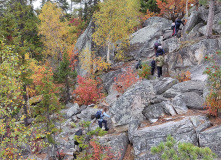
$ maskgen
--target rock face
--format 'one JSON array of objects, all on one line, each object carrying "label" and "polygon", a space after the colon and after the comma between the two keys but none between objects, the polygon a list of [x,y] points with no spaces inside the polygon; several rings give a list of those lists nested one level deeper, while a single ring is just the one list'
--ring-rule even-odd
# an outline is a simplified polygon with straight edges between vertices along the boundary
[{"label": "rock face", "polygon": [[127,147],[129,143],[128,137],[127,137],[126,133],[121,133],[123,134],[115,135],[106,135],[108,136],[99,137],[99,140],[98,140],[100,144],[109,146],[113,153],[116,158],[113,159],[116,160],[123,160],[125,154],[127,149]]},{"label": "rock face", "polygon": [[154,91],[153,86],[150,82],[151,81],[144,80],[140,82],[138,82],[131,87],[120,97],[118,99],[111,107],[110,110],[112,116],[112,120],[114,124],[115,130],[121,131],[125,131],[128,130],[128,126],[130,122],[133,118],[137,119],[141,121],[141,120],[145,119],[145,118],[142,113],[144,107],[149,105],[151,100],[155,98],[156,96]]},{"label": "rock face", "polygon": [[[133,133],[132,140],[135,153],[135,159],[138,160],[142,160],[161,159],[156,155],[152,155],[150,151],[150,147],[158,145],[161,141],[166,141],[166,137],[169,135],[173,136],[177,142],[189,142],[195,144],[196,146],[198,142],[197,135],[195,129],[196,128],[201,126],[205,123],[207,123],[207,121],[205,117],[199,116],[195,116],[193,117],[187,117],[179,121],[168,122],[160,125],[152,126],[139,129],[134,132]],[[194,125],[192,119],[194,119]]]},{"label": "rock face", "polygon": [[202,81],[196,81],[188,80],[190,81],[185,81],[177,84],[173,86],[162,95],[167,98],[172,98],[176,96],[177,95],[179,95],[186,92],[195,92],[199,94],[200,95],[202,95],[203,94],[204,84]]},{"label": "rock face", "polygon": [[80,109],[78,104],[76,103],[74,104],[68,109],[66,115],[67,113],[67,118],[70,118],[74,115],[80,112]]},{"label": "rock face", "polygon": [[203,107],[204,99],[196,93],[194,92],[185,92],[187,93],[183,93],[182,96],[182,97],[188,108],[197,109],[201,110],[205,108]]},{"label": "rock face", "polygon": [[139,30],[133,34],[131,35],[130,46],[130,53],[128,56],[134,57],[136,59],[140,58],[144,58],[152,56],[154,54],[153,50],[153,46],[155,39],[156,36],[161,36],[162,34],[162,30],[166,28],[169,28],[172,22],[164,18],[156,17],[152,17],[148,19],[144,24],[145,27]]},{"label": "rock face", "polygon": [[220,157],[221,157],[221,133],[220,135],[221,131],[221,126],[216,126],[218,127],[211,128],[200,133],[199,136],[199,143],[200,147],[208,147]]}]

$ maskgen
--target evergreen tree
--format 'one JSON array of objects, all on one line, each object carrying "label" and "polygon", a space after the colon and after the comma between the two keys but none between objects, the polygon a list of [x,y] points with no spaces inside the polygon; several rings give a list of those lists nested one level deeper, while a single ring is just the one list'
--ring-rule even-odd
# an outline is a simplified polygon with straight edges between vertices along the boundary
[{"label": "evergreen tree", "polygon": [[157,5],[156,0],[140,0],[141,7],[140,10],[141,12],[146,14],[147,10],[147,9],[152,12],[156,12],[155,13],[160,11],[160,10]]},{"label": "evergreen tree", "polygon": [[77,75],[76,72],[77,71],[72,72],[70,66],[69,58],[67,53],[65,52],[64,52],[62,61],[60,63],[58,67],[56,72],[54,73],[56,81],[60,83],[65,83],[65,95],[66,93],[65,100],[66,105],[69,102],[70,98],[70,85],[69,78],[71,78],[71,77],[75,79]]}]

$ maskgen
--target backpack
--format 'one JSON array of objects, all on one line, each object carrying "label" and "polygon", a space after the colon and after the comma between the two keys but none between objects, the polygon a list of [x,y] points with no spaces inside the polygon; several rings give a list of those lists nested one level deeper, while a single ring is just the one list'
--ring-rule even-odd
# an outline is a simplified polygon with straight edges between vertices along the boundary
[{"label": "backpack", "polygon": [[101,117],[102,111],[100,110],[98,111],[97,111],[95,115],[96,119],[100,119]]},{"label": "backpack", "polygon": [[157,57],[158,60],[157,61],[157,66],[162,67],[164,64],[164,57],[162,56]]}]

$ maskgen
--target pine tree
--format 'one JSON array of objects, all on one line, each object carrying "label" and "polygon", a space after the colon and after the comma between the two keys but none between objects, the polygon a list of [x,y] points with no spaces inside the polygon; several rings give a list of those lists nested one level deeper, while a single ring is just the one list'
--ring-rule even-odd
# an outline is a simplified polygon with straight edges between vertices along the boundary
[{"label": "pine tree", "polygon": [[147,10],[147,9],[152,12],[158,13],[160,10],[157,5],[156,0],[141,0],[140,2],[141,4],[140,11],[146,14]]},{"label": "pine tree", "polygon": [[68,54],[65,52],[64,52],[62,61],[60,63],[58,67],[56,72],[54,73],[55,77],[54,75],[56,81],[60,83],[65,82],[65,89],[66,87],[65,92],[66,96],[65,97],[65,103],[67,104],[69,102],[70,98],[70,85],[69,78],[73,78],[75,79],[77,75],[76,71],[71,71],[69,59]]}]

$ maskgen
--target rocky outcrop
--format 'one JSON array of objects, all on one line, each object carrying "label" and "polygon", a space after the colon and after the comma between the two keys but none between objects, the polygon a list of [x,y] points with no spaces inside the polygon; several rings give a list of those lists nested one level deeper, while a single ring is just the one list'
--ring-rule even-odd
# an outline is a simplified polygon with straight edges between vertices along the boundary
[{"label": "rocky outcrop", "polygon": [[221,133],[220,135],[221,131],[221,126],[216,126],[218,127],[215,127],[208,129],[204,131],[199,134],[199,143],[200,147],[208,147],[220,157],[221,157]]},{"label": "rocky outcrop", "polygon": [[170,27],[171,23],[172,22],[164,18],[158,17],[152,17],[145,21],[144,25],[145,27],[139,30],[133,34],[131,35],[130,44],[130,53],[126,56],[130,56],[136,59],[141,58],[151,57],[154,53],[153,50],[153,46],[155,39],[156,36],[161,36],[162,34],[163,29]]},{"label": "rocky outcrop", "polygon": [[203,94],[204,84],[202,81],[198,81],[188,80],[190,81],[185,81],[177,84],[173,86],[164,93],[163,96],[167,98],[172,98],[176,96],[177,95],[179,95],[186,92],[195,92],[199,94],[200,95],[202,95]]},{"label": "rocky outcrop", "polygon": [[110,149],[115,157],[115,158],[112,159],[117,160],[123,160],[125,154],[127,149],[127,147],[129,143],[128,137],[127,137],[126,133],[122,133],[118,135],[111,134],[113,135],[107,135],[102,137],[98,137],[98,142],[103,145],[106,146],[110,147]]},{"label": "rocky outcrop", "polygon": [[120,97],[118,99],[111,107],[110,110],[112,116],[112,120],[114,124],[115,130],[120,131],[126,131],[128,130],[128,126],[131,120],[135,118],[141,121],[145,119],[145,118],[142,113],[144,107],[149,105],[152,99],[153,99],[157,96],[156,95],[154,91],[153,86],[148,80],[144,80],[140,82],[138,82],[131,87]]},{"label": "rocky outcrop", "polygon": [[187,107],[192,109],[196,109],[201,110],[206,108],[203,106],[204,101],[203,97],[199,96],[200,95],[194,92],[186,92],[182,94],[182,97],[184,101],[185,102]]},{"label": "rocky outcrop", "polygon": [[[156,155],[152,155],[150,151],[150,147],[158,145],[161,141],[166,141],[166,137],[169,135],[173,136],[177,142],[189,142],[196,145],[198,144],[198,140],[197,135],[195,128],[201,127],[204,123],[208,123],[205,117],[199,116],[194,116],[192,117],[186,117],[182,120],[169,122],[162,124],[154,126],[146,127],[139,129],[134,132],[133,133],[132,140],[135,153],[135,159],[138,160],[145,160],[158,159],[160,158]],[[194,124],[193,122],[194,119]]]}]

